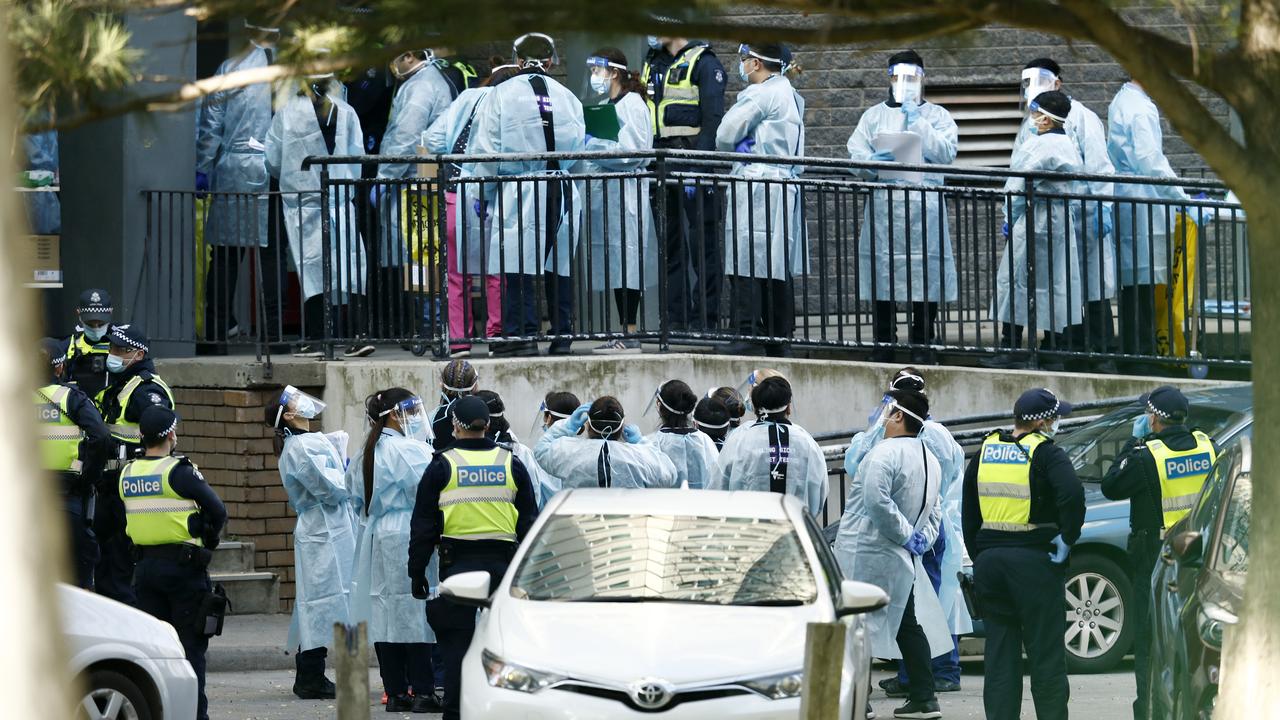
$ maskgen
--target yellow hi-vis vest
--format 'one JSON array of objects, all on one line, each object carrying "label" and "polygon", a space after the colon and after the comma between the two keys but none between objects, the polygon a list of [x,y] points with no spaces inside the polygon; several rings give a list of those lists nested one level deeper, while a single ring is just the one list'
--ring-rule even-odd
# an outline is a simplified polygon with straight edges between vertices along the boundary
[{"label": "yellow hi-vis vest", "polygon": [[1192,433],[1197,441],[1196,447],[1190,450],[1181,451],[1171,449],[1161,440],[1154,438],[1145,442],[1154,459],[1160,484],[1163,527],[1170,528],[1191,510],[1216,460],[1216,454],[1211,441],[1205,433],[1197,430]]},{"label": "yellow hi-vis vest", "polygon": [[[140,429],[136,422],[130,422],[123,418],[133,393],[143,382],[153,382],[163,388],[171,406],[175,403],[171,388],[157,375],[152,374],[145,378],[140,374],[131,378],[119,392],[116,403],[118,414],[112,417],[104,417],[111,435],[120,442],[137,445],[141,444],[141,434]],[[102,391],[97,399],[99,407],[105,408],[106,395],[110,387]]]},{"label": "yellow hi-vis vest", "polygon": [[49,471],[80,473],[79,445],[85,434],[68,416],[68,405],[71,389],[63,385],[51,384],[36,391],[35,402],[40,433],[41,454],[44,468]]},{"label": "yellow hi-vis vest", "polygon": [[983,529],[1013,532],[1026,532],[1042,527],[1052,527],[1056,524],[1030,524],[1031,498],[1030,472],[1032,459],[1037,448],[1049,438],[1033,431],[1016,442],[1002,441],[998,432],[990,435],[984,440],[980,450],[977,484]]},{"label": "yellow hi-vis vest", "polygon": [[451,466],[451,478],[440,494],[439,505],[444,518],[443,537],[472,540],[487,539],[516,541],[517,512],[514,503],[517,490],[512,470],[512,454],[505,447],[486,450],[466,450],[455,448],[445,452],[444,456]]},{"label": "yellow hi-vis vest", "polygon": [[[702,53],[707,50],[707,45],[686,49],[668,68],[665,74],[661,101],[655,105],[650,94],[646,101],[649,107],[653,133],[660,138],[688,136],[697,136],[702,128],[695,126],[667,126],[666,121],[666,109],[675,105],[687,105],[698,107],[700,98],[699,87],[692,81],[694,68]],[[645,63],[642,72],[641,82],[649,87],[652,70],[650,63]]]},{"label": "yellow hi-vis vest", "polygon": [[172,472],[182,461],[180,457],[147,457],[134,460],[125,465],[120,474],[119,493],[124,505],[126,514],[126,532],[135,545],[148,546],[181,543],[203,545],[202,540],[191,535],[188,529],[188,520],[191,514],[199,512],[199,506],[194,500],[180,496],[172,488],[169,481]]}]

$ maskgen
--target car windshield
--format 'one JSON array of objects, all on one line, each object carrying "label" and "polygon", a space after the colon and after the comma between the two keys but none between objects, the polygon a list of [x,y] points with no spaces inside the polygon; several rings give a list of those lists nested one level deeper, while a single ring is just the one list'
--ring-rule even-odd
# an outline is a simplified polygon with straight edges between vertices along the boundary
[{"label": "car windshield", "polygon": [[551,517],[534,539],[517,572],[511,590],[513,597],[544,601],[607,602],[683,602],[725,605],[799,605],[813,603],[817,594],[817,582],[794,525],[787,520],[661,515],[576,514]]},{"label": "car windshield", "polygon": [[[1093,422],[1062,437],[1057,444],[1067,452],[1081,481],[1100,483],[1112,461],[1131,439],[1133,421],[1141,412],[1140,406],[1134,405],[1114,411]],[[1187,426],[1202,430],[1212,438],[1216,438],[1220,433],[1243,418],[1243,413],[1219,406],[1200,405],[1192,404]]]},{"label": "car windshield", "polygon": [[1250,475],[1242,473],[1235,481],[1223,521],[1221,532],[1217,542],[1216,568],[1226,577],[1241,581],[1248,570],[1248,540],[1251,512],[1252,489]]}]

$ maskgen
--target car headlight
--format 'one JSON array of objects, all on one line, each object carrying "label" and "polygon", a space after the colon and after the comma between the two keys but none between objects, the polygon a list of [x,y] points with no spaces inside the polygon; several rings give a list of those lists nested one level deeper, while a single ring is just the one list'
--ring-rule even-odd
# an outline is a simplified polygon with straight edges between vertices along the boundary
[{"label": "car headlight", "polygon": [[1197,626],[1200,638],[1206,645],[1221,650],[1225,625],[1235,625],[1238,621],[1237,616],[1219,605],[1211,603],[1203,604],[1197,614]]},{"label": "car headlight", "polygon": [[739,684],[767,698],[776,700],[796,697],[800,696],[803,684],[803,670],[795,670],[797,671],[743,681]]},{"label": "car headlight", "polygon": [[483,650],[481,660],[490,686],[526,693],[535,693],[564,679],[563,676],[536,670],[505,661],[488,650]]}]

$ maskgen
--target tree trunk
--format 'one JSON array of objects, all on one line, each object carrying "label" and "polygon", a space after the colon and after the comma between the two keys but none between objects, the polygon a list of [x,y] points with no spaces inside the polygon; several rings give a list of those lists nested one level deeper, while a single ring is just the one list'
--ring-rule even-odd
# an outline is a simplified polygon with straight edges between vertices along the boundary
[{"label": "tree trunk", "polygon": [[[1215,718],[1222,720],[1242,720],[1267,716],[1280,694],[1280,565],[1276,560],[1280,555],[1280,486],[1273,470],[1280,467],[1280,382],[1269,381],[1280,371],[1280,278],[1270,273],[1280,267],[1280,211],[1267,191],[1280,185],[1280,161],[1271,166],[1277,170],[1270,177],[1251,179],[1252,192],[1242,193],[1248,217],[1250,264],[1252,280],[1252,336],[1254,427],[1252,445],[1252,510],[1249,531],[1250,568],[1246,583],[1244,606],[1237,625],[1226,630],[1221,684]],[[1207,557],[1213,548],[1206,548]]]}]

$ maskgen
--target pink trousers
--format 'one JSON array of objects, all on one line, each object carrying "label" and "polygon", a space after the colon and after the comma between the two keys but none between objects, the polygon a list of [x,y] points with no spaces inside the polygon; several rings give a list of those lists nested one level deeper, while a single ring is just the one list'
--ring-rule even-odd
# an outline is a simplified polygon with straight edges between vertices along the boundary
[{"label": "pink trousers", "polygon": [[[446,196],[446,220],[450,259],[447,276],[447,287],[450,345],[451,350],[469,348],[469,344],[451,339],[471,337],[474,318],[470,296],[472,281],[481,276],[474,274],[463,275],[458,267],[461,257],[457,240],[457,219],[455,213],[457,198],[456,193],[448,192]],[[486,337],[496,337],[502,335],[502,322],[501,281],[499,275],[484,275],[486,292],[485,301],[487,310]]]}]

